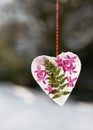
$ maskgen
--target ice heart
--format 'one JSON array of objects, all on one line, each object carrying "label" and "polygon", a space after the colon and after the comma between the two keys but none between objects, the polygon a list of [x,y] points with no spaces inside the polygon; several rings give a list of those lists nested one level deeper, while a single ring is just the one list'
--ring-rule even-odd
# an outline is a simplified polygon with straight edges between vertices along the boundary
[{"label": "ice heart", "polygon": [[61,105],[63,105],[69,96],[71,92],[75,86],[77,80],[81,69],[81,63],[77,55],[76,55],[71,52],[65,52],[67,53],[62,53],[56,57],[44,56],[46,55],[39,56],[34,59],[32,63],[31,68],[32,74],[36,81],[47,95],[54,101],[58,104]]}]

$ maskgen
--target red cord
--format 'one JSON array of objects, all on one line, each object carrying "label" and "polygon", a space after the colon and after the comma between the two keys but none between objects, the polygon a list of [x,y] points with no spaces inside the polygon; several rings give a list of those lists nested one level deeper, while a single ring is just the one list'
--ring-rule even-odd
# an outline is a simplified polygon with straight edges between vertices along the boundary
[{"label": "red cord", "polygon": [[59,21],[59,4],[58,0],[56,0],[56,57],[58,54],[59,47],[58,43],[59,35],[58,36],[59,30],[59,24],[58,19]]}]

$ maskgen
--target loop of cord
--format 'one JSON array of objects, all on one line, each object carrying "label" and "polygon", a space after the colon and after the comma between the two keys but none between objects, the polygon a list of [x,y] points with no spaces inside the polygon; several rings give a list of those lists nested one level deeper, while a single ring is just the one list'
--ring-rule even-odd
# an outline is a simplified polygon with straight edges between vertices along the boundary
[{"label": "loop of cord", "polygon": [[59,21],[58,23],[59,17],[59,4],[58,0],[56,0],[56,57],[58,55],[59,47],[58,43],[59,37],[59,33],[58,35],[59,31]]}]

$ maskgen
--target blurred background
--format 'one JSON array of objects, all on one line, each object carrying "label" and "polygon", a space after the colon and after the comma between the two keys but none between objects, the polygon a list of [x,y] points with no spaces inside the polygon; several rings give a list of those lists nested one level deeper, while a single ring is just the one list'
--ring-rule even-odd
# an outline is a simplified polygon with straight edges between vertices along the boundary
[{"label": "blurred background", "polygon": [[42,55],[46,55],[55,56],[55,4],[56,0],[0,0],[0,130],[47,130],[54,129],[63,130],[91,130],[93,127],[93,91],[93,29],[93,0],[59,0],[59,52],[66,51],[72,51],[77,54],[80,58],[82,63],[82,70],[78,82],[69,99],[64,107],[59,107],[50,100],[41,90],[34,80],[31,74],[30,69],[31,63],[33,59],[37,56]]}]

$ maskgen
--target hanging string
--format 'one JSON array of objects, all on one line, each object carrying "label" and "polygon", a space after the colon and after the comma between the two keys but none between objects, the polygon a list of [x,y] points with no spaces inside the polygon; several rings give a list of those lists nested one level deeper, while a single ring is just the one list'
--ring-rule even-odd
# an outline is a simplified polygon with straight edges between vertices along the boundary
[{"label": "hanging string", "polygon": [[58,41],[59,39],[59,34],[58,36],[59,30],[59,20],[58,22],[59,18],[59,4],[58,0],[56,0],[56,57],[58,55],[59,47]]}]

